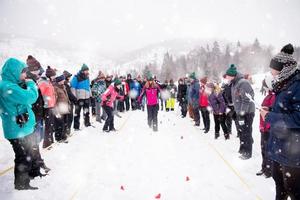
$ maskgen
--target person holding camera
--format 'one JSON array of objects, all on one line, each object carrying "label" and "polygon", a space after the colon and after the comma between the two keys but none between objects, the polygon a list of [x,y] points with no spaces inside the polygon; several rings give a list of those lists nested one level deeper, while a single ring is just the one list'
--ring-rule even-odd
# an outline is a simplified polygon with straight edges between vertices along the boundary
[{"label": "person holding camera", "polygon": [[34,104],[38,97],[38,91],[35,82],[27,78],[26,74],[27,72],[26,64],[14,58],[11,58],[7,60],[2,68],[2,74],[1,72],[2,81],[0,81],[0,115],[2,119],[2,125],[5,138],[10,142],[15,154],[15,164],[14,171],[15,179],[14,181],[15,189],[20,190],[34,190],[39,188],[30,186],[31,172],[32,165],[33,163],[32,154],[35,138],[34,132],[35,126],[35,117],[30,105]]}]

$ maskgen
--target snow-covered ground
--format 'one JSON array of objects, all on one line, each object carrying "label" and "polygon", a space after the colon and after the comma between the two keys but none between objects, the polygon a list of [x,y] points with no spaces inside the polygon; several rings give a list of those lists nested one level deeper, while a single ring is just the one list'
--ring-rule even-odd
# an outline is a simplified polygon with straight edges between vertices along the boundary
[{"label": "snow-covered ground", "polygon": [[[30,183],[34,186],[39,186],[39,191],[14,191],[13,186],[13,172],[12,168],[14,156],[11,146],[3,137],[1,129],[0,134],[0,199],[44,200],[49,199],[94,199],[151,200],[161,193],[161,199],[178,200],[210,199],[215,200],[234,200],[273,199],[275,194],[275,187],[272,179],[266,179],[255,175],[261,164],[259,122],[259,112],[255,117],[253,135],[254,139],[253,158],[245,161],[238,158],[239,141],[234,130],[230,141],[225,141],[223,136],[216,140],[214,138],[214,127],[212,117],[211,118],[212,125],[209,133],[205,134],[199,128],[195,128],[190,118],[181,119],[178,106],[174,112],[159,112],[159,130],[156,134],[148,128],[146,121],[146,112],[138,111],[132,111],[122,114],[122,118],[114,118],[118,133],[102,133],[102,124],[94,122],[95,128],[85,128],[71,137],[68,144],[55,144],[52,150],[42,151],[42,156],[47,164],[52,170],[48,176],[42,179],[38,178]],[[264,75],[258,75],[253,77],[256,100],[260,103],[263,97],[259,94],[260,84]]]},{"label": "snow-covered ground", "polygon": [[[214,199],[218,200],[239,199],[249,200],[258,199],[272,199],[274,195],[274,185],[272,179],[267,179],[254,175],[260,168],[261,160],[259,143],[260,139],[258,128],[258,115],[256,115],[253,135],[255,140],[253,158],[247,161],[239,160],[237,151],[239,144],[235,131],[228,142],[222,137],[214,141],[213,125],[209,134],[205,134],[199,128],[195,128],[189,118],[181,119],[178,111],[168,113],[164,112],[159,112],[159,132],[154,133],[147,127],[146,118],[146,112],[139,111],[123,113],[121,119],[116,117],[116,127],[119,131],[115,133],[102,133],[102,124],[94,123],[97,128],[86,128],[76,133],[69,139],[69,143],[56,145],[49,151],[41,151],[46,163],[52,170],[49,176],[42,179],[37,178],[31,184],[40,188],[36,191],[14,191],[13,186],[13,170],[0,175],[0,199],[85,199],[103,199],[141,200],[155,199],[156,195],[161,194],[161,199],[178,200],[187,199]],[[13,165],[13,152],[8,142],[1,137],[0,144],[0,167],[1,171]],[[120,189],[123,185],[124,190]]]}]

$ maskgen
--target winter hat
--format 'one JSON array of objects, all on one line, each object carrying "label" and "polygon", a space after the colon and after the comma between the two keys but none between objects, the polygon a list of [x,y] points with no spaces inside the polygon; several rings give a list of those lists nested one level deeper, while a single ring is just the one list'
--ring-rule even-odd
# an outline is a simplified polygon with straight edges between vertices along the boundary
[{"label": "winter hat", "polygon": [[238,71],[237,73],[237,69],[235,65],[233,64],[231,64],[229,68],[228,70],[227,68],[226,75],[230,76],[234,76],[233,77],[237,75]]},{"label": "winter hat", "polygon": [[71,73],[65,70],[64,72],[63,70],[63,76],[64,74],[65,78],[69,78],[73,75]]},{"label": "winter hat", "polygon": [[200,82],[205,85],[207,83],[208,79],[207,77],[202,77],[204,78],[200,79]]},{"label": "winter hat", "polygon": [[89,67],[85,64],[83,64],[81,68],[81,71],[85,71],[89,70]]},{"label": "winter hat", "polygon": [[46,70],[46,77],[50,78],[51,77],[56,76],[56,71],[49,66],[48,66]]},{"label": "winter hat", "polygon": [[40,70],[41,66],[39,62],[31,55],[29,55],[26,62],[28,67],[29,71],[36,71]]},{"label": "winter hat", "polygon": [[117,86],[122,84],[122,82],[118,79],[117,78],[114,82],[114,86]]},{"label": "winter hat", "polygon": [[61,76],[57,76],[55,79],[55,83],[56,81],[57,83],[65,80],[65,76],[63,75],[59,75]]},{"label": "winter hat", "polygon": [[272,59],[270,63],[270,68],[274,69],[278,71],[280,71],[285,67],[290,67],[295,68],[297,67],[297,63],[295,59],[293,57],[294,49],[292,45],[293,44],[287,44],[282,48],[280,53],[279,53],[274,57]]},{"label": "winter hat", "polygon": [[153,77],[151,73],[152,72],[148,72],[146,76],[147,80],[149,81],[153,81]]},{"label": "winter hat", "polygon": [[197,73],[193,72],[189,75],[189,79],[190,78],[195,80],[196,78],[196,74]]}]

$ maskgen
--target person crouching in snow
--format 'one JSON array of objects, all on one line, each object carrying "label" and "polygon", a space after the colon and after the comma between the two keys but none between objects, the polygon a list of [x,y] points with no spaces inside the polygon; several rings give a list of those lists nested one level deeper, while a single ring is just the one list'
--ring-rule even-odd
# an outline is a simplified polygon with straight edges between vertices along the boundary
[{"label": "person crouching in snow", "polygon": [[105,132],[116,131],[115,127],[114,126],[114,113],[113,115],[114,108],[114,104],[117,99],[123,100],[124,98],[124,96],[119,95],[119,91],[122,85],[121,81],[118,79],[117,78],[114,82],[114,84],[110,85],[106,91],[103,94],[101,98],[102,99],[102,103],[101,104],[103,108],[107,115],[107,118],[104,125],[103,130]]},{"label": "person crouching in snow", "polygon": [[220,126],[221,126],[226,140],[229,139],[229,135],[227,127],[225,123],[226,115],[226,108],[225,101],[221,92],[220,88],[219,88],[212,83],[209,83],[207,86],[207,93],[209,94],[208,101],[209,99],[209,103],[212,108],[214,117],[215,127],[215,139],[217,139],[220,135]]},{"label": "person crouching in snow", "polygon": [[64,84],[65,83],[65,79],[64,75],[61,75],[57,77],[56,76],[54,86],[57,97],[57,103],[55,109],[54,127],[55,133],[55,137],[56,141],[61,142],[68,143],[67,139],[68,121],[68,115],[70,112],[70,106],[71,104],[69,99],[68,96],[66,88]]},{"label": "person crouching in snow", "polygon": [[152,127],[154,132],[158,131],[158,121],[157,117],[159,108],[159,100],[158,95],[160,91],[160,90],[159,86],[155,83],[152,77],[149,77],[148,80],[143,88],[142,92],[138,99],[140,103],[142,100],[144,95],[146,95],[147,107],[148,120],[148,124],[150,128]]}]

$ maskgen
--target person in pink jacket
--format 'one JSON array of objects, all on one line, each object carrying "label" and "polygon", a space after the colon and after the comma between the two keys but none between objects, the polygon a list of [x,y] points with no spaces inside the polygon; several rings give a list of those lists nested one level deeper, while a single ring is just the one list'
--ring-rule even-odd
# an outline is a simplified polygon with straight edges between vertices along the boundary
[{"label": "person in pink jacket", "polygon": [[119,95],[119,91],[122,85],[121,86],[122,82],[118,79],[117,78],[114,82],[114,84],[110,85],[107,90],[103,93],[101,97],[102,101],[101,105],[107,114],[108,117],[107,118],[103,127],[103,131],[105,132],[116,131],[116,130],[114,127],[114,116],[113,112],[114,108],[114,102],[118,99],[123,100],[124,98],[124,96]]},{"label": "person in pink jacket", "polygon": [[155,83],[152,77],[149,77],[148,80],[142,90],[141,94],[138,99],[138,100],[140,103],[144,95],[146,95],[147,106],[148,124],[151,129],[152,127],[154,132],[158,131],[158,121],[157,117],[159,108],[159,100],[158,95],[160,91],[160,90],[159,86]]}]

